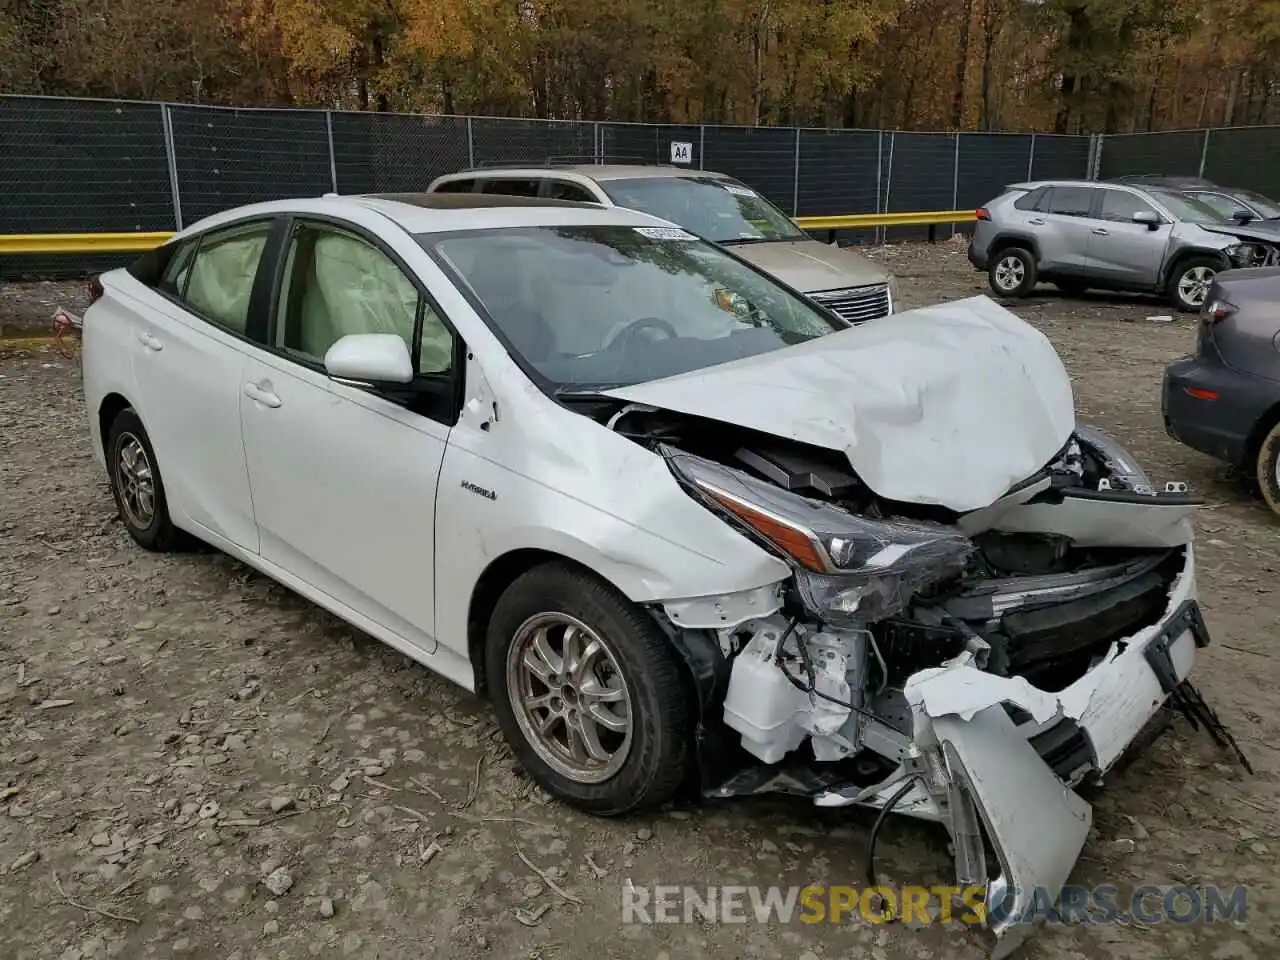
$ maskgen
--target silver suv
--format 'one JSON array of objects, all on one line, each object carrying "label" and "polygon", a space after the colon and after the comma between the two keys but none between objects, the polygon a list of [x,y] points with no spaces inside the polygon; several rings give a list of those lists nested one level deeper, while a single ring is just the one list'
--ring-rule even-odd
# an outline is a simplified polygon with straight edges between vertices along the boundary
[{"label": "silver suv", "polygon": [[1039,281],[1052,282],[1066,293],[1077,293],[1089,288],[1165,294],[1178,310],[1198,311],[1217,272],[1234,267],[1263,266],[1279,263],[1280,229],[1273,224],[1226,222],[1212,208],[1187,195],[1168,188],[1091,181],[1065,180],[1014,184],[977,212],[977,224],[969,249],[969,259],[977,269],[987,271],[991,288],[1000,297],[1027,296]]},{"label": "silver suv", "polygon": [[427,192],[467,192],[544,197],[634,209],[672,222],[704,238],[731,248],[735,254],[849,322],[858,323],[891,314],[897,298],[892,274],[856,251],[815,241],[767,199],[734,178],[715,172],[668,166],[568,164],[521,168],[482,168],[441,176],[431,183]]}]

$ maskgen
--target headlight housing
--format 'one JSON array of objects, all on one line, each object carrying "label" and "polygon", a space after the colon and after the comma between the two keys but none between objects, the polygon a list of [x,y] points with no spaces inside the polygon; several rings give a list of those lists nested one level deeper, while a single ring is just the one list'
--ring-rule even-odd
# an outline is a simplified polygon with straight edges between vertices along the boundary
[{"label": "headlight housing", "polygon": [[801,600],[813,615],[826,622],[874,622],[901,611],[917,591],[958,574],[975,548],[971,541],[953,528],[941,525],[865,518],[828,503],[811,500],[714,462],[662,445],[660,451],[683,486],[715,512],[788,561],[796,571],[796,583]]},{"label": "headlight housing", "polygon": [[1144,493],[1154,492],[1150,479],[1133,455],[1124,447],[1112,438],[1096,428],[1086,425],[1077,425],[1075,432],[1076,439],[1100,459],[1111,475],[1109,479],[1135,492]]}]

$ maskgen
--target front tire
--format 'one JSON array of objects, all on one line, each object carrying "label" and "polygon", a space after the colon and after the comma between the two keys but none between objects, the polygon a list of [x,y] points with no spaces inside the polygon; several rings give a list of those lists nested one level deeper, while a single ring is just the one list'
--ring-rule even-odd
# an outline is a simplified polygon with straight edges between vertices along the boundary
[{"label": "front tire", "polygon": [[1016,247],[1001,249],[993,258],[988,272],[989,286],[997,296],[1007,298],[1020,298],[1029,294],[1037,284],[1037,264],[1034,255],[1027,249]]},{"label": "front tire", "polygon": [[543,789],[564,803],[597,815],[618,816],[657,806],[671,798],[683,783],[690,767],[695,705],[675,650],[650,616],[609,585],[587,573],[564,564],[548,563],[524,573],[502,594],[493,611],[486,636],[486,673],[500,727],[522,766]]},{"label": "front tire", "polygon": [[1260,496],[1274,515],[1280,517],[1280,423],[1273,425],[1263,439],[1259,447],[1254,466],[1254,476]]},{"label": "front tire", "polygon": [[1173,305],[1180,311],[1192,313],[1198,312],[1204,304],[1209,288],[1221,266],[1219,261],[1210,257],[1193,257],[1180,263],[1169,280],[1168,295]]},{"label": "front tire", "polygon": [[163,483],[154,450],[142,422],[132,408],[126,408],[117,415],[109,428],[106,448],[109,482],[120,517],[131,537],[143,548],[155,552],[167,552],[177,549],[183,541],[183,534],[173,524],[168,511]]}]

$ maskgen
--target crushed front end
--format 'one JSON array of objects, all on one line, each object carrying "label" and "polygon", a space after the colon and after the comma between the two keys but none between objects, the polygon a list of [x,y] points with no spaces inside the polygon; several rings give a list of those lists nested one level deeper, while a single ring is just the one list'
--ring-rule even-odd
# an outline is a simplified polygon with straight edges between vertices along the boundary
[{"label": "crushed front end", "polygon": [[741,595],[671,601],[656,612],[701,678],[704,792],[715,797],[776,790],[807,796],[820,806],[865,805],[939,822],[950,832],[960,888],[985,887],[986,920],[1002,957],[1031,931],[1032,909],[1058,897],[1084,845],[1092,810],[1073,788],[1102,778],[1167,703],[1199,699],[1186,682],[1198,648],[1209,641],[1196,604],[1191,516],[1199,502],[1173,483],[1158,492],[1125,451],[1099,432],[1079,427],[1054,461],[986,508],[961,514],[874,498],[838,459],[797,443],[700,433],[697,425],[650,409],[619,414],[653,443],[687,492],[791,564],[794,575],[782,584]]}]

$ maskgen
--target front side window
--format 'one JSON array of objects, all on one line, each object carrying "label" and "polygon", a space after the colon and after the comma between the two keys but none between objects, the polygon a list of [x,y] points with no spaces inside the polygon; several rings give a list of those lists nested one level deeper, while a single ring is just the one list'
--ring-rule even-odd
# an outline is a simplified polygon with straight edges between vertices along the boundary
[{"label": "front side window", "polygon": [[1149,213],[1156,216],[1156,211],[1143,199],[1133,194],[1119,190],[1104,190],[1101,214],[1101,218],[1112,221],[1133,223],[1133,216],[1137,213]]},{"label": "front side window", "polygon": [[416,366],[418,373],[443,374],[450,371],[453,353],[453,337],[438,315],[421,297],[416,286],[392,259],[361,237],[326,225],[302,225],[295,230],[286,255],[283,284],[278,304],[274,336],[275,346],[311,362],[322,363],[327,350],[339,339],[348,334],[389,333],[401,336],[412,354],[421,316],[421,337]]},{"label": "front side window", "polygon": [[258,222],[204,235],[201,239],[189,269],[189,276],[180,265],[172,280],[185,285],[184,299],[191,308],[204,317],[238,334],[245,334],[251,296],[261,257],[272,227],[271,222]]},{"label": "front side window", "polygon": [[708,177],[643,177],[603,181],[599,185],[616,205],[644,212],[675,223],[700,236],[718,243],[739,243],[806,240],[807,236],[780,210],[753,190],[735,181]]},{"label": "front side window", "polygon": [[474,296],[509,347],[548,388],[587,389],[633,384],[788,347],[845,328],[815,307],[714,246],[674,227],[554,226],[423,235],[418,239],[455,276],[460,287]]},{"label": "front side window", "polygon": [[1151,189],[1146,191],[1157,200],[1180,222],[1201,223],[1207,224],[1221,222],[1224,218],[1217,213],[1214,208],[1187,194],[1168,190]]}]

